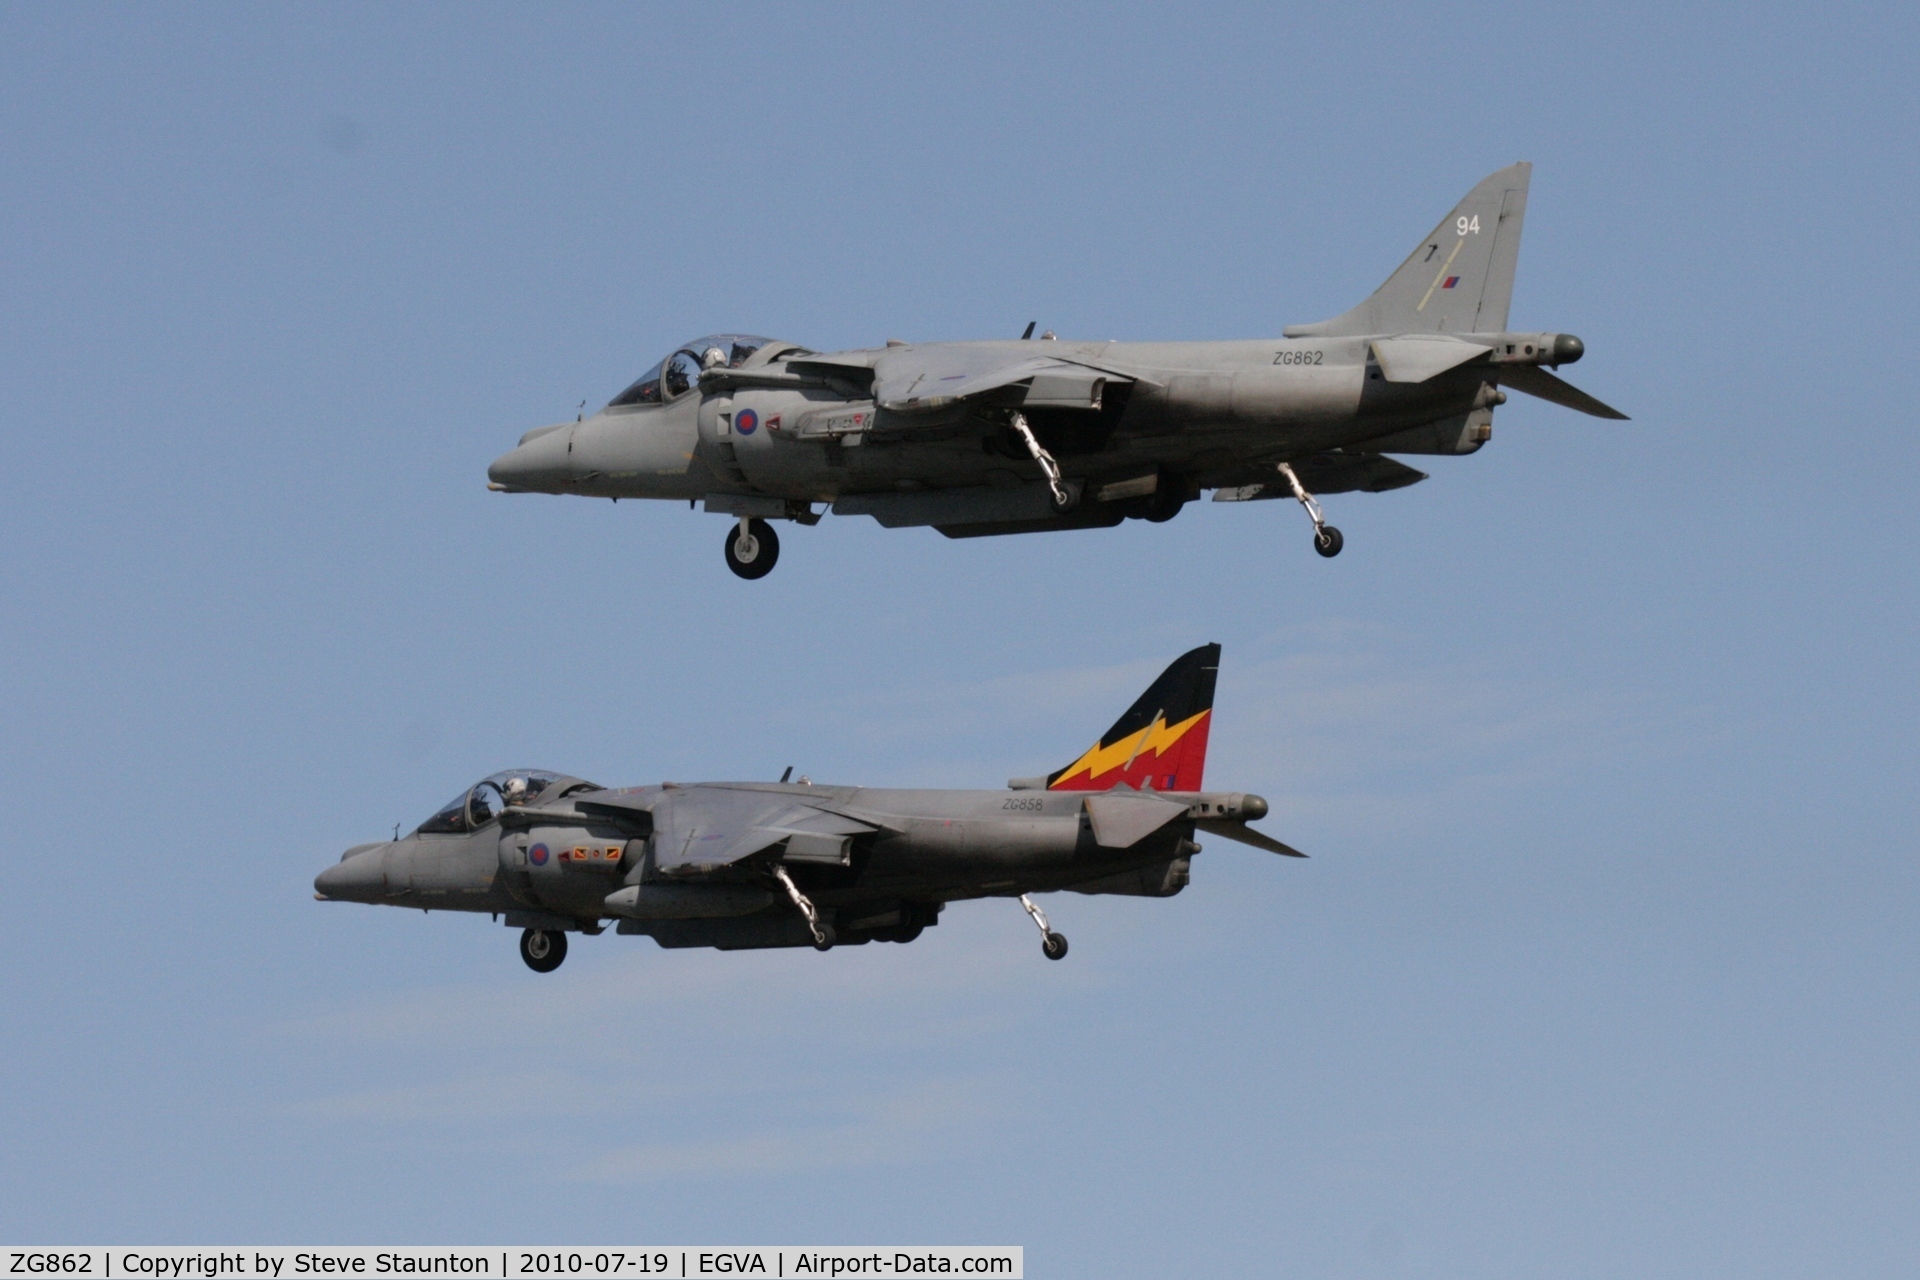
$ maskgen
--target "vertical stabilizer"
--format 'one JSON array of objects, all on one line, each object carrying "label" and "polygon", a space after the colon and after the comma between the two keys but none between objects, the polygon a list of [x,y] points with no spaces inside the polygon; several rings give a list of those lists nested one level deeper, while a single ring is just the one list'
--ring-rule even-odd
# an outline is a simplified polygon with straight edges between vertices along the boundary
[{"label": "vertical stabilizer", "polygon": [[1382,335],[1439,332],[1497,332],[1506,330],[1532,164],[1522,161],[1485,178],[1424,238],[1398,269],[1367,300],[1340,316],[1314,324],[1287,326],[1287,337]]},{"label": "vertical stabilizer", "polygon": [[1191,791],[1201,790],[1220,651],[1219,644],[1206,644],[1190,651],[1172,663],[1113,726],[1073,763],[1047,776],[1046,787],[1053,790],[1103,791],[1124,784],[1140,790]]}]

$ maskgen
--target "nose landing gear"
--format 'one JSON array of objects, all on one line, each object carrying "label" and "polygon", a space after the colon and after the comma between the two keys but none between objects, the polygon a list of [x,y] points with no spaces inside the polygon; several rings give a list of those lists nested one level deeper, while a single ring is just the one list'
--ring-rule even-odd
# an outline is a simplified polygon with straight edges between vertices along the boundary
[{"label": "nose landing gear", "polygon": [[735,529],[728,534],[725,545],[725,559],[731,571],[741,578],[751,580],[763,577],[773,569],[779,554],[779,540],[772,527],[764,519],[741,517]]},{"label": "nose landing gear", "polygon": [[567,940],[564,932],[530,928],[523,930],[519,945],[522,958],[529,968],[540,973],[549,973],[559,968],[567,955]]},{"label": "nose landing gear", "polygon": [[1314,525],[1313,545],[1315,549],[1322,557],[1331,558],[1339,554],[1345,542],[1338,529],[1325,523],[1322,512],[1315,498],[1304,487],[1289,463],[1283,462],[1277,468],[1290,487],[1293,495],[1306,511]]},{"label": "nose landing gear", "polygon": [[1019,900],[1043,935],[1042,952],[1050,960],[1060,960],[1068,953],[1068,942],[1064,935],[1051,930],[1047,917],[1040,907],[1026,894],[1021,894]]}]

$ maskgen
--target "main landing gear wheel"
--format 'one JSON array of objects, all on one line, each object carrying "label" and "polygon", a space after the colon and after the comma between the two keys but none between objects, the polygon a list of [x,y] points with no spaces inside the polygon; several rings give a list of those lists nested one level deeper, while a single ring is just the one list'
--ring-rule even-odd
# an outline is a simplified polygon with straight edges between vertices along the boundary
[{"label": "main landing gear wheel", "polygon": [[1306,489],[1290,463],[1282,462],[1276,468],[1289,486],[1295,499],[1300,503],[1312,521],[1314,527],[1313,542],[1316,553],[1325,558],[1331,558],[1340,554],[1344,541],[1339,529],[1325,523],[1322,511],[1316,499]]},{"label": "main landing gear wheel", "polygon": [[530,969],[540,973],[552,972],[562,965],[567,953],[567,940],[564,932],[529,928],[524,930],[520,942],[520,952],[524,961]]},{"label": "main landing gear wheel", "polygon": [[1068,942],[1065,936],[1052,930],[1044,912],[1027,894],[1020,894],[1019,901],[1041,932],[1043,954],[1050,960],[1061,960],[1068,952]]},{"label": "main landing gear wheel", "polygon": [[779,554],[779,540],[773,529],[764,519],[744,517],[727,537],[725,545],[725,557],[730,570],[740,578],[752,580],[763,577],[773,569]]},{"label": "main landing gear wheel", "polygon": [[1146,518],[1151,523],[1165,523],[1177,516],[1183,508],[1187,499],[1184,480],[1178,480],[1164,471],[1158,478],[1156,489],[1149,500]]}]

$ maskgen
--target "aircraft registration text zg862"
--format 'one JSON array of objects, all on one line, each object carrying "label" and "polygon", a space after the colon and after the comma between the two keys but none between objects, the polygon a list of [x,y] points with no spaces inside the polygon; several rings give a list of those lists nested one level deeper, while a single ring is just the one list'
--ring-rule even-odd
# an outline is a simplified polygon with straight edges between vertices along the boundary
[{"label": "aircraft registration text zg862", "polygon": [[1276,354],[1272,364],[1279,365],[1321,365],[1324,361],[1324,352],[1320,350],[1282,350]]},{"label": "aircraft registration text zg862", "polygon": [[669,1266],[669,1258],[666,1252],[630,1254],[617,1252],[592,1254],[570,1253],[521,1253],[520,1271],[524,1274],[574,1275],[579,1274],[627,1275],[664,1274]]},{"label": "aircraft registration text zg862", "polygon": [[16,1252],[10,1255],[9,1274],[50,1275],[95,1275],[91,1268],[92,1255],[85,1253],[26,1253]]}]

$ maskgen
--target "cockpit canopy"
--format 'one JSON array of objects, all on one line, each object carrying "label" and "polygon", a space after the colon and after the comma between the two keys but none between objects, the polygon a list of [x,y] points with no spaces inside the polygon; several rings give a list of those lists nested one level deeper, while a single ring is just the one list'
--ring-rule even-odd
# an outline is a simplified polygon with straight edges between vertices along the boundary
[{"label": "cockpit canopy", "polygon": [[[696,385],[700,371],[710,363],[737,369],[756,352],[774,340],[765,337],[745,334],[714,334],[692,340],[679,347],[612,400],[607,408],[660,403],[677,398]],[[719,352],[718,359],[710,359],[709,352]]]},{"label": "cockpit canopy", "polygon": [[491,775],[462,793],[419,826],[415,834],[464,834],[477,829],[495,817],[504,809],[534,803],[555,784],[569,779],[555,772],[535,769],[505,770]]}]

